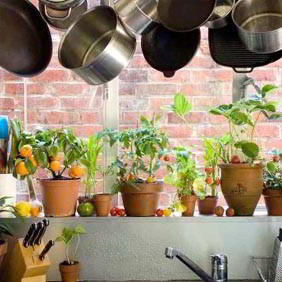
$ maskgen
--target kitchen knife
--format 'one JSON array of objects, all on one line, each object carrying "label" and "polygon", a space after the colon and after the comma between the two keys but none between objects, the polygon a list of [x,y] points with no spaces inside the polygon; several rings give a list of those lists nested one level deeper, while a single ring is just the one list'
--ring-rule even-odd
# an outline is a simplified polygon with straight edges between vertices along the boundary
[{"label": "kitchen knife", "polygon": [[23,245],[26,249],[29,245],[29,241],[36,229],[36,223],[32,223],[23,241]]},{"label": "kitchen knife", "polygon": [[34,246],[35,244],[35,242],[39,234],[43,228],[44,226],[42,222],[38,222],[40,223],[37,223],[37,227],[35,231],[30,239],[29,244],[29,246]]},{"label": "kitchen knife", "polygon": [[45,233],[47,228],[49,225],[49,220],[47,219],[43,219],[42,224],[43,222],[44,227],[41,230],[41,231],[38,236],[35,242],[36,245],[40,245],[43,237]]},{"label": "kitchen knife", "polygon": [[48,242],[43,250],[39,256],[39,258],[42,262],[44,260],[47,253],[48,253],[52,246],[54,246],[55,242],[56,241],[50,240],[48,241],[50,242]]}]

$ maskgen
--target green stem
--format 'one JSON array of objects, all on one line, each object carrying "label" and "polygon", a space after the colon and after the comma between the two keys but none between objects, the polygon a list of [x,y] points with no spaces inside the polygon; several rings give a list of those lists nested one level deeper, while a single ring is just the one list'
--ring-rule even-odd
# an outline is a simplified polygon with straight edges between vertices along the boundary
[{"label": "green stem", "polygon": [[255,131],[256,125],[258,121],[261,114],[261,111],[260,111],[254,123],[251,134],[251,142],[253,142],[253,139]]},{"label": "green stem", "polygon": [[32,180],[29,175],[28,175],[26,179],[27,179],[29,194],[30,199],[33,201],[37,200],[36,199],[36,194],[33,184]]}]

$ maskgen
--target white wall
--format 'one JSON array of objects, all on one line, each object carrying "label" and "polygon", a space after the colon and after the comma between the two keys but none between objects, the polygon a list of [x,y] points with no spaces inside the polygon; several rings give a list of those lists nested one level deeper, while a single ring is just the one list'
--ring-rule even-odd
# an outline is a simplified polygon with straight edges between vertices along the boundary
[{"label": "white wall", "polygon": [[[275,236],[282,225],[282,217],[255,216],[257,217],[237,217],[231,218],[205,217],[183,218],[73,218],[62,218],[52,219],[44,240],[53,239],[60,233],[64,226],[71,226],[82,223],[88,232],[82,240],[78,256],[82,266],[81,279],[106,280],[181,280],[198,279],[191,271],[176,259],[170,260],[165,258],[164,251],[167,246],[171,246],[180,250],[210,273],[210,255],[216,253],[223,253],[227,255],[229,260],[229,279],[259,279],[251,263],[250,256],[271,256]],[[64,259],[62,243],[58,243],[49,254],[52,264],[48,276],[48,280],[60,280],[58,269],[58,264]],[[16,219],[10,219],[15,225],[17,236],[23,236],[28,229],[31,220],[22,223]]]}]

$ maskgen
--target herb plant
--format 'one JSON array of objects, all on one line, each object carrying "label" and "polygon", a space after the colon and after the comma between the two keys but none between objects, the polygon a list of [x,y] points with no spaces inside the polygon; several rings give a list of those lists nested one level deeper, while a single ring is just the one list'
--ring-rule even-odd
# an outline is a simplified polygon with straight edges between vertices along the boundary
[{"label": "herb plant", "polygon": [[[65,253],[66,261],[68,265],[71,265],[75,263],[75,259],[77,251],[79,246],[80,240],[80,236],[84,234],[86,234],[86,232],[83,226],[79,225],[78,225],[73,228],[69,228],[65,227],[63,230],[61,235],[57,237],[55,241],[58,242],[63,242],[65,246]],[[75,239],[76,239],[76,242],[74,250],[72,256],[70,253],[70,248]]]},{"label": "herb plant", "polygon": [[271,161],[269,162],[268,162],[266,167],[264,170],[264,184],[265,188],[278,189],[282,189],[282,168],[279,162],[275,162]]},{"label": "herb plant", "polygon": [[250,99],[242,99],[234,103],[221,105],[210,110],[210,113],[214,115],[220,115],[226,118],[228,122],[229,129],[228,133],[221,139],[219,139],[221,150],[220,158],[226,163],[230,163],[233,155],[239,150],[243,153],[246,162],[250,162],[251,163],[258,159],[260,151],[258,146],[255,142],[256,127],[260,117],[264,116],[268,120],[276,120],[282,116],[276,112],[276,102],[271,101],[267,101],[266,97],[270,94],[270,92],[276,89],[277,87],[273,85],[264,85],[261,89],[257,86],[257,92],[255,96]]}]

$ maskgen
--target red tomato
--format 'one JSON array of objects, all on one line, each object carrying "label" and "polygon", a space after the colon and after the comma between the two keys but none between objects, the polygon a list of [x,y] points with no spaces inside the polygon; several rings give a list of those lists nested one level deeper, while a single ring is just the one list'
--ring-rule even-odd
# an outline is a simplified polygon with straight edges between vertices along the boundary
[{"label": "red tomato", "polygon": [[213,180],[211,176],[210,176],[206,178],[205,181],[208,185],[211,185],[213,182]]},{"label": "red tomato", "polygon": [[124,215],[125,217],[125,210],[123,209],[118,209],[117,214],[118,215],[123,217]]},{"label": "red tomato", "polygon": [[170,156],[166,154],[165,156],[164,154],[163,160],[168,162],[169,160],[170,162]]},{"label": "red tomato", "polygon": [[231,159],[231,163],[234,164],[238,164],[242,161],[240,161],[240,157],[237,155],[233,155]]},{"label": "red tomato", "polygon": [[280,156],[279,155],[275,155],[274,157],[273,155],[273,161],[275,162],[279,162],[280,160]]},{"label": "red tomato", "polygon": [[231,217],[235,215],[235,210],[232,208],[228,208],[226,211],[226,216]]},{"label": "red tomato", "polygon": [[111,209],[110,212],[111,216],[117,216],[118,215],[118,211],[119,209],[115,207]]},{"label": "red tomato", "polygon": [[158,209],[156,210],[156,214],[158,217],[162,217],[164,215],[164,211],[162,209]]},{"label": "red tomato", "polygon": [[215,181],[215,182],[217,186],[221,184],[221,182],[219,178],[218,177]]},{"label": "red tomato", "polygon": [[205,171],[207,174],[211,174],[213,172],[213,168],[211,167],[207,167],[206,169],[205,167]]}]

